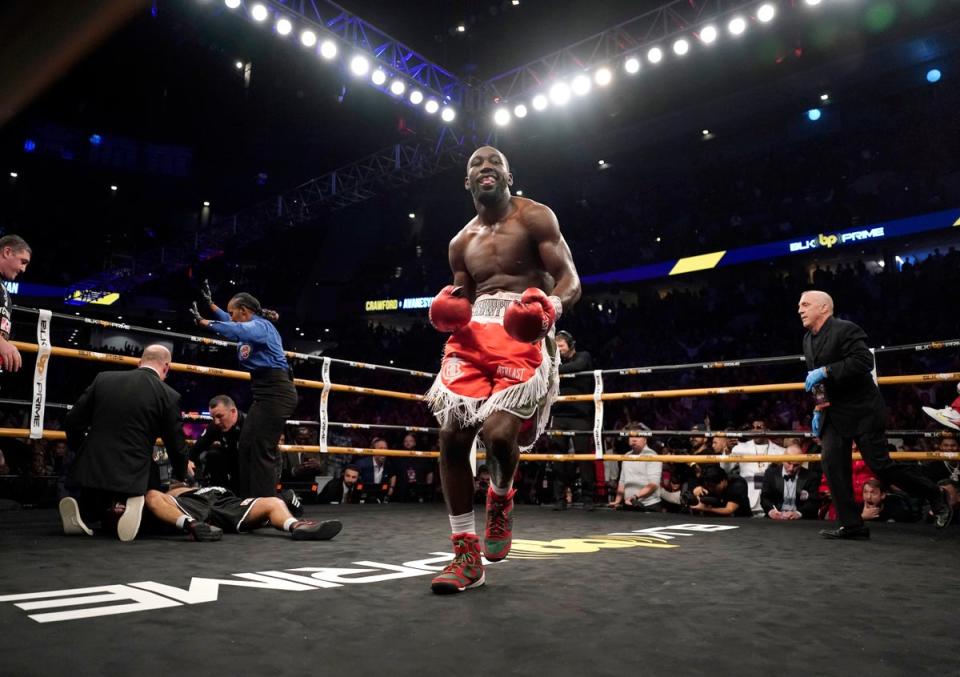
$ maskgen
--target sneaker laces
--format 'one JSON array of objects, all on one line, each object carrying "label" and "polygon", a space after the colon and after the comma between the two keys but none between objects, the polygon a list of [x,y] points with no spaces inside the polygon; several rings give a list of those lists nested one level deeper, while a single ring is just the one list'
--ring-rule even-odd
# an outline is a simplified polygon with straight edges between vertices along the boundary
[{"label": "sneaker laces", "polygon": [[508,520],[505,509],[505,502],[493,501],[491,508],[491,513],[488,528],[491,536],[498,537],[504,537],[508,529]]}]

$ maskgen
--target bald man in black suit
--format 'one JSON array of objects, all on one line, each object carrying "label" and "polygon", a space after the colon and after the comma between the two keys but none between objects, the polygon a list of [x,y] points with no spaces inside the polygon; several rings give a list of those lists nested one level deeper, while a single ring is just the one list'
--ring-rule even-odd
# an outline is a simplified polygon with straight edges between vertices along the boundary
[{"label": "bald man in black suit", "polygon": [[67,487],[79,489],[79,499],[64,498],[59,505],[65,534],[93,534],[88,524],[103,519],[105,514],[120,514],[117,526],[118,535],[122,541],[132,541],[139,529],[145,494],[149,488],[159,488],[159,475],[154,471],[153,450],[158,437],[163,440],[177,480],[184,477],[187,457],[180,410],[180,395],[164,382],[170,368],[171,354],[166,347],[158,344],[149,346],[144,350],[137,369],[128,371],[100,372],[68,413],[64,426],[68,444],[78,454],[67,480]]},{"label": "bald man in black suit", "polygon": [[811,290],[803,293],[798,306],[798,313],[807,332],[803,340],[804,357],[809,370],[805,385],[808,392],[822,382],[829,405],[814,413],[813,433],[821,439],[823,467],[840,523],[838,528],[819,532],[825,537],[843,539],[869,538],[869,531],[853,498],[852,481],[852,443],[856,442],[863,459],[880,480],[929,501],[937,528],[943,528],[951,522],[952,510],[944,492],[934,483],[923,475],[918,465],[897,463],[890,458],[885,432],[886,422],[886,406],[872,374],[874,359],[866,343],[867,335],[857,324],[833,317],[834,306],[832,298],[824,292]]}]

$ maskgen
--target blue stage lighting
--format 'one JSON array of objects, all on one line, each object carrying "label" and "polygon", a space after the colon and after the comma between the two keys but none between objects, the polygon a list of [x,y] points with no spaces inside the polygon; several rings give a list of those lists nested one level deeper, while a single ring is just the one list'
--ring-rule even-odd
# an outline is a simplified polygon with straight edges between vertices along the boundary
[{"label": "blue stage lighting", "polygon": [[934,68],[929,70],[926,74],[926,78],[927,82],[933,84],[939,82],[942,76],[942,72],[936,68]]},{"label": "blue stage lighting", "polygon": [[36,142],[31,139],[26,139],[23,144],[23,148],[25,152],[29,153],[33,152],[36,148]]},{"label": "blue stage lighting", "polygon": [[90,144],[96,146],[100,145],[102,141],[102,137],[98,134],[92,134],[89,138]]},{"label": "blue stage lighting", "polygon": [[821,110],[818,108],[814,108],[807,111],[806,115],[810,121],[817,121],[821,118],[822,114]]}]

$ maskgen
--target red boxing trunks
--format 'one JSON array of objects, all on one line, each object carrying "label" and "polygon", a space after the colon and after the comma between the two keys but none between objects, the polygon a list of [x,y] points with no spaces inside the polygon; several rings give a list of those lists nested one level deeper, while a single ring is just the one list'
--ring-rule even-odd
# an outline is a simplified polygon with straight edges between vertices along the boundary
[{"label": "red boxing trunks", "polygon": [[533,425],[521,432],[520,446],[522,451],[529,451],[546,426],[551,405],[558,395],[558,358],[552,330],[547,338],[532,344],[519,342],[509,336],[503,328],[503,314],[509,303],[521,297],[518,293],[499,292],[491,295],[482,295],[475,300],[470,323],[452,334],[445,346],[440,373],[426,396],[428,404],[439,422],[444,425],[453,417],[461,427],[480,425],[493,412],[505,411],[525,420],[533,420]]}]

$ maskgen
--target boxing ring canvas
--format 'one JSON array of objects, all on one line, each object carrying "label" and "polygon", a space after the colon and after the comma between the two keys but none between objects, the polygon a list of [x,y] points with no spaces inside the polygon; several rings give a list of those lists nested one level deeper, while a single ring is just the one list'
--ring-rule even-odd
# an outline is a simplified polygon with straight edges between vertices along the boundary
[{"label": "boxing ring canvas", "polygon": [[816,535],[822,522],[700,518],[606,511],[557,513],[533,506],[516,506],[515,546],[508,560],[487,566],[487,585],[461,595],[431,595],[429,580],[450,558],[442,505],[307,506],[307,518],[343,520],[344,532],[329,542],[295,542],[274,530],[227,536],[217,543],[193,543],[180,537],[142,535],[130,544],[106,536],[65,537],[55,510],[7,512],[0,523],[0,652],[3,675],[249,675],[322,674],[391,675],[484,674],[621,675],[639,671],[655,675],[848,675],[869,669],[871,676],[944,673],[956,668],[954,581],[960,529],[933,530],[922,524],[878,524],[868,542],[831,542]]}]

